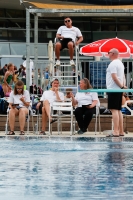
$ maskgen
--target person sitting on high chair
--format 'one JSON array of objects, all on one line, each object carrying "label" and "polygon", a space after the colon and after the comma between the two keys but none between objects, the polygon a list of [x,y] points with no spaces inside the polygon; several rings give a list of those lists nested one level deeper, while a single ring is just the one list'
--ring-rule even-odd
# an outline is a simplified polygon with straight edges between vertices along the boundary
[{"label": "person sitting on high chair", "polygon": [[[83,41],[83,37],[80,30],[76,27],[72,26],[72,21],[70,17],[65,17],[64,20],[64,24],[65,24],[64,26],[60,26],[58,30],[57,29],[57,33],[56,35],[57,41],[55,45],[55,53],[57,58],[56,65],[56,66],[60,66],[60,51],[65,48],[68,48],[70,57],[70,65],[72,66],[76,65],[75,64],[73,60],[74,50],[74,45],[78,45]],[[78,38],[77,42],[76,39],[76,38]]]},{"label": "person sitting on high chair", "polygon": [[[51,84],[52,88],[50,90],[46,91],[45,90],[40,100],[42,102],[43,100],[42,115],[42,129],[40,133],[38,134],[42,135],[46,135],[45,131],[46,127],[47,120],[50,118],[50,123],[52,123],[58,120],[54,119],[53,120],[51,116],[50,115],[50,106],[52,106],[53,102],[58,101],[64,101],[64,94],[61,92],[59,92],[59,79],[55,78],[53,78],[51,82]],[[37,105],[37,108],[38,110],[41,103],[39,102]]]}]

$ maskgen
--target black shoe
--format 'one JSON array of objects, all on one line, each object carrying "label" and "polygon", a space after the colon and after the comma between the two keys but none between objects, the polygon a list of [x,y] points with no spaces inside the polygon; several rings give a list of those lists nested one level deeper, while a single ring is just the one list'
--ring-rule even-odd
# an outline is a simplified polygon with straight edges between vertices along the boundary
[{"label": "black shoe", "polygon": [[87,129],[82,129],[83,132],[87,132]]},{"label": "black shoe", "polygon": [[78,131],[78,134],[83,134],[84,133],[80,128]]},{"label": "black shoe", "polygon": [[53,118],[50,123],[51,124],[57,121],[58,120]]},{"label": "black shoe", "polygon": [[42,131],[38,134],[41,135],[46,135],[45,131]]},{"label": "black shoe", "polygon": [[10,131],[7,135],[15,135],[14,131]]}]

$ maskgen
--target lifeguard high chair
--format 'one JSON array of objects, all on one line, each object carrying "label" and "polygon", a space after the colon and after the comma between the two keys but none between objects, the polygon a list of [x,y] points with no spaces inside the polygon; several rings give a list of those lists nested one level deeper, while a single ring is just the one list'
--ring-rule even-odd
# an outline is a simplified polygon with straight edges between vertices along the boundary
[{"label": "lifeguard high chair", "polygon": [[[56,60],[55,51],[55,47],[54,50],[53,61],[52,74],[52,78],[58,78],[60,82],[60,90],[64,93],[66,88],[72,88],[73,90],[73,92],[75,95],[78,90],[78,87],[80,79],[81,73],[81,63],[79,61],[79,47],[75,45],[74,50],[75,50],[75,54],[74,59],[75,65],[70,66],[70,60],[66,60],[61,54],[61,58],[60,62],[61,62],[60,66],[56,66]],[[68,48],[67,50],[66,48],[62,50],[62,52],[67,51],[68,53]],[[56,42],[56,37],[55,40],[54,45]],[[69,54],[68,55],[69,57]]]}]

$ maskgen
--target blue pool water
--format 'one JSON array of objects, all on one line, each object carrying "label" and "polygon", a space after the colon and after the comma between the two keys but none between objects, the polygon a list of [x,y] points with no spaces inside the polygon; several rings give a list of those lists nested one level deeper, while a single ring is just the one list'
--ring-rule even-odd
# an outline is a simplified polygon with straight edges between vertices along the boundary
[{"label": "blue pool water", "polygon": [[12,137],[0,138],[0,200],[42,200],[85,200],[85,199],[90,200],[96,199],[101,200],[133,200],[133,138],[115,138],[111,139],[103,138],[52,138],[30,138],[21,136],[23,137]]}]

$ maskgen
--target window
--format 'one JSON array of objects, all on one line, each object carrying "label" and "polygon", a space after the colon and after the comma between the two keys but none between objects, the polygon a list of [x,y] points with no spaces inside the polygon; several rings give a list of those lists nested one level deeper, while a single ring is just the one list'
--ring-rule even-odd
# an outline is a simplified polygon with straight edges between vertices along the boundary
[{"label": "window", "polygon": [[13,10],[9,9],[9,11],[7,8],[6,13],[6,17],[17,18],[22,18],[26,16],[25,13],[25,11],[21,10]]},{"label": "window", "polygon": [[101,24],[101,31],[116,31],[116,25],[110,24]]},{"label": "window", "polygon": [[130,29],[129,25],[125,24],[122,24],[117,26],[117,31],[129,31]]},{"label": "window", "polygon": [[110,23],[116,23],[116,18],[114,17],[110,18],[112,17],[105,17],[107,18],[103,17],[105,18],[101,18],[101,23],[107,23],[105,24]]},{"label": "window", "polygon": [[0,17],[5,17],[4,9],[0,9]]}]

